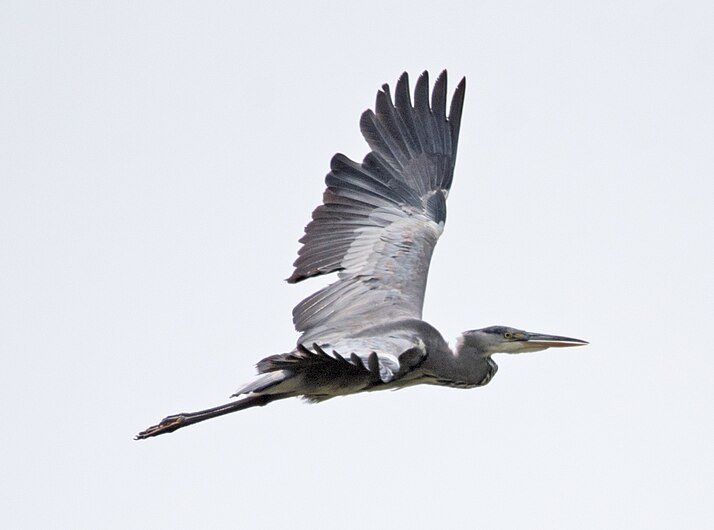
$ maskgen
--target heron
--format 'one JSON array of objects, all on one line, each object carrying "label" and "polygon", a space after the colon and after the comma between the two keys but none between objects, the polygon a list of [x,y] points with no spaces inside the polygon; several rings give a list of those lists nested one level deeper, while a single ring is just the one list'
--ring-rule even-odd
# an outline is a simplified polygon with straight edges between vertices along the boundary
[{"label": "heron", "polygon": [[293,324],[300,335],[296,345],[290,352],[268,356],[257,363],[257,376],[234,393],[228,403],[201,411],[171,415],[136,435],[136,440],[154,437],[219,416],[293,397],[301,397],[312,403],[361,392],[403,388],[423,384],[466,389],[487,385],[499,369],[491,357],[496,353],[515,354],[589,344],[583,340],[556,335],[530,332],[506,326],[492,326],[463,332],[451,348],[438,330],[421,318],[431,254],[445,226],[446,202],[453,178],[466,85],[463,77],[453,92],[447,114],[447,74],[445,69],[436,79],[430,92],[429,73],[423,71],[414,86],[413,103],[408,74],[403,72],[396,84],[393,98],[389,84],[384,84],[377,94],[374,110],[365,110],[360,119],[360,131],[371,149],[360,164],[339,153],[332,158],[322,201],[307,224],[289,284],[336,272],[337,280],[301,301],[293,310]]}]

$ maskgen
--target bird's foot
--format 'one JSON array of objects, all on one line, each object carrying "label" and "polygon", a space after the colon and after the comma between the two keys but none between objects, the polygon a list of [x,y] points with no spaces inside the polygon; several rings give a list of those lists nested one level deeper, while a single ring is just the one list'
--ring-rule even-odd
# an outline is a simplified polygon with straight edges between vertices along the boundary
[{"label": "bird's foot", "polygon": [[172,432],[183,426],[186,418],[183,414],[177,414],[179,415],[169,416],[165,418],[158,424],[150,427],[136,435],[134,439],[139,440],[163,434]]}]

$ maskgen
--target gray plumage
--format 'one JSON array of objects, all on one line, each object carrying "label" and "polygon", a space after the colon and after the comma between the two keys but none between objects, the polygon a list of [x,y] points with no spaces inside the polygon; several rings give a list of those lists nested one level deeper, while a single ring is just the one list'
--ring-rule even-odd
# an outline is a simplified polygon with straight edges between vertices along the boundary
[{"label": "gray plumage", "polygon": [[447,115],[447,78],[445,70],[437,77],[430,98],[428,73],[424,72],[417,81],[412,104],[407,73],[402,74],[396,85],[394,102],[388,84],[378,92],[374,111],[366,110],[361,117],[360,128],[371,150],[360,164],[339,153],[331,161],[322,203],[313,213],[288,282],[293,283],[324,274],[337,273],[337,280],[299,303],[293,311],[293,322],[300,336],[293,351],[268,357],[257,363],[258,376],[234,393],[238,400],[203,411],[173,415],[136,436],[140,439],[165,433],[210,418],[289,397],[300,396],[314,402],[364,391],[400,388],[422,383],[468,389],[487,384],[498,370],[491,354],[541,350],[549,347],[587,344],[577,339],[532,333],[500,326],[464,332],[452,350],[436,328],[421,320],[424,295],[431,256],[446,221],[446,201],[453,177],[465,91],[465,78],[455,87]]}]

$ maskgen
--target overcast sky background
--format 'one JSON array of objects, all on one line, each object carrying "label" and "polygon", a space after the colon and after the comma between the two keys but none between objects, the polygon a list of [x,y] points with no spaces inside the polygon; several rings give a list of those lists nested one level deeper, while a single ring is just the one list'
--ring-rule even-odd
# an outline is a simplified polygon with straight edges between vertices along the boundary
[{"label": "overcast sky background", "polygon": [[[701,529],[714,527],[714,461],[713,440],[714,199],[714,5],[710,2],[334,2],[2,2],[0,21],[0,397],[3,406],[0,460],[0,520],[3,528],[276,528]],[[294,305],[325,282],[286,285],[304,227],[320,199],[329,159],[338,150],[358,160],[367,152],[357,122],[382,83],[428,69],[433,76],[448,67],[451,88],[466,75],[467,93],[447,224],[432,263],[424,314],[451,342],[463,330],[498,324],[588,339],[590,347],[495,358],[501,370],[488,387],[467,391],[425,387],[337,399],[314,407],[292,400],[211,421],[164,437],[136,443],[132,435],[168,414],[220,404],[254,373],[253,363],[269,354],[289,351],[297,340],[289,315]]]}]

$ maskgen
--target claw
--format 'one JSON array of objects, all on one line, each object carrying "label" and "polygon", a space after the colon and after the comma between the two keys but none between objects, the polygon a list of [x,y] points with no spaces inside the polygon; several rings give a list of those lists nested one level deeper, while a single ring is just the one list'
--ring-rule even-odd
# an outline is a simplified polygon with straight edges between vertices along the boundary
[{"label": "claw", "polygon": [[174,416],[170,416],[163,419],[159,424],[152,426],[137,434],[134,438],[136,440],[144,439],[166,433],[169,433],[174,431],[181,427],[185,420],[185,416],[181,415]]}]

